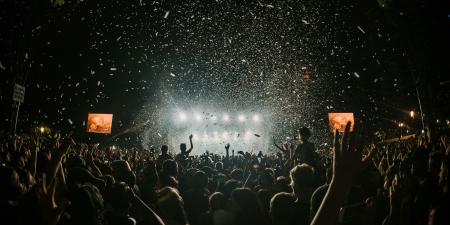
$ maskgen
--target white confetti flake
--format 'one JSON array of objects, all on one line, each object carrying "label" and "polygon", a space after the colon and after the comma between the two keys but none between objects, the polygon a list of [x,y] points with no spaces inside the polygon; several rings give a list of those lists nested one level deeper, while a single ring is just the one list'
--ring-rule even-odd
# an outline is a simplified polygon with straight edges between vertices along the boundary
[{"label": "white confetti flake", "polygon": [[164,17],[164,19],[167,19],[170,13],[170,11],[166,11]]},{"label": "white confetti flake", "polygon": [[66,120],[68,121],[70,125],[73,125],[73,121],[70,119]]},{"label": "white confetti flake", "polygon": [[117,68],[113,67],[111,67],[110,70],[113,71],[117,71]]},{"label": "white confetti flake", "polygon": [[177,76],[173,73],[170,73],[170,76],[175,77]]},{"label": "white confetti flake", "polygon": [[304,24],[309,25],[310,23],[309,22],[303,19],[301,20]]},{"label": "white confetti flake", "polygon": [[354,72],[354,76],[357,78],[360,78],[360,75],[356,72]]},{"label": "white confetti flake", "polygon": [[359,26],[357,26],[358,29],[364,34],[365,34],[365,31]]}]

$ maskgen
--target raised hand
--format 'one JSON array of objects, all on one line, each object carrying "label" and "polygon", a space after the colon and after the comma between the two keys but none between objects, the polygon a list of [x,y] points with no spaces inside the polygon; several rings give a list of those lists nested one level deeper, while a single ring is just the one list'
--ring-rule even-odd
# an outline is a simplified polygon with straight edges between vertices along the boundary
[{"label": "raised hand", "polygon": [[39,208],[41,211],[42,219],[41,224],[46,224],[53,225],[57,224],[64,210],[71,204],[67,201],[63,201],[60,205],[56,204],[55,197],[55,191],[57,183],[57,179],[53,180],[48,191],[46,183],[46,178],[45,173],[40,180],[37,185],[37,196]]},{"label": "raised hand", "polygon": [[355,133],[350,132],[351,123],[348,121],[341,141],[339,138],[338,131],[336,130],[334,138],[333,165],[333,181],[342,184],[346,184],[351,185],[355,177],[365,168],[369,165],[373,156],[375,152],[375,148],[372,148],[367,156],[363,157],[362,152],[362,146],[356,146],[357,142],[357,138]]},{"label": "raised hand", "polygon": [[225,149],[228,151],[230,147],[230,144],[228,142],[225,146]]},{"label": "raised hand", "polygon": [[341,141],[338,134],[338,130],[335,130],[333,156],[333,176],[329,187],[319,209],[313,219],[310,225],[327,225],[336,224],[336,220],[338,217],[339,209],[347,200],[347,195],[352,185],[355,178],[362,170],[368,166],[371,161],[371,157],[375,154],[375,149],[372,149],[367,156],[363,157],[362,152],[362,146],[357,142],[355,133],[350,133],[350,129],[351,123],[349,122],[346,127]]},{"label": "raised hand", "polygon": [[192,133],[189,137],[189,138],[191,141],[193,137]]}]

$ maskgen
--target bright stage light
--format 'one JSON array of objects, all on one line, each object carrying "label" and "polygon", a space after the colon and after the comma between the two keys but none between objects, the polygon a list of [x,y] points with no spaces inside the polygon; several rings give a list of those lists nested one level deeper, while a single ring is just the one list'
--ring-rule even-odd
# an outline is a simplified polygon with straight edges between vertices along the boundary
[{"label": "bright stage light", "polygon": [[228,132],[225,131],[222,136],[224,140],[225,139],[228,139]]},{"label": "bright stage light", "polygon": [[216,121],[217,119],[218,118],[214,115],[212,115],[211,118],[212,121]]},{"label": "bright stage light", "polygon": [[253,117],[253,121],[257,122],[258,121],[260,120],[259,115],[254,115]]},{"label": "bright stage light", "polygon": [[197,121],[201,121],[202,119],[201,115],[197,114],[196,113],[195,118]]},{"label": "bright stage light", "polygon": [[246,131],[244,138],[244,140],[246,140],[250,139],[251,135],[252,135],[251,131]]},{"label": "bright stage light", "polygon": [[226,113],[223,117],[223,119],[225,122],[229,121],[229,117]]},{"label": "bright stage light", "polygon": [[239,123],[240,122],[244,122],[245,120],[245,116],[243,115],[239,115],[238,118]]},{"label": "bright stage light", "polygon": [[187,119],[187,115],[183,112],[180,112],[179,114],[179,118],[181,121],[185,121]]}]

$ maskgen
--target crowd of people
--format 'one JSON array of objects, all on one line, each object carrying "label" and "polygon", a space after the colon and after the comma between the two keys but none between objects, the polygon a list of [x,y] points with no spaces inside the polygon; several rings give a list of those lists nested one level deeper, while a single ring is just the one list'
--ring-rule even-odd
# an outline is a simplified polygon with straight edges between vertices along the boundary
[{"label": "crowd of people", "polygon": [[0,178],[1,224],[84,225],[132,225],[136,224],[179,225],[260,225],[335,224],[382,224],[386,225],[407,224],[450,224],[449,216],[448,181],[450,143],[447,130],[431,135],[427,132],[407,140],[389,143],[378,142],[370,144],[356,130],[351,132],[349,123],[343,133],[336,132],[333,145],[329,149],[331,157],[320,153],[309,140],[311,134],[308,128],[299,128],[299,138],[295,145],[285,143],[280,146],[274,143],[280,152],[272,154],[252,154],[242,149],[235,152],[229,144],[224,146],[224,156],[208,153],[193,155],[194,144],[190,135],[190,147],[183,143],[174,155],[165,144],[157,151],[102,147],[94,145],[76,143],[72,138],[58,134],[41,136],[37,134],[19,135],[3,139],[0,143]]}]

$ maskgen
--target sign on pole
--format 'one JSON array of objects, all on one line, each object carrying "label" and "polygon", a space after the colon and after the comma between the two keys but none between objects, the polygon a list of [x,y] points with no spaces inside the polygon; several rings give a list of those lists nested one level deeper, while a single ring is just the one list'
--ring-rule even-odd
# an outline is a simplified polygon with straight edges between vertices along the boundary
[{"label": "sign on pole", "polygon": [[14,87],[13,96],[13,101],[20,103],[23,103],[24,101],[25,91],[25,87],[16,83]]}]

